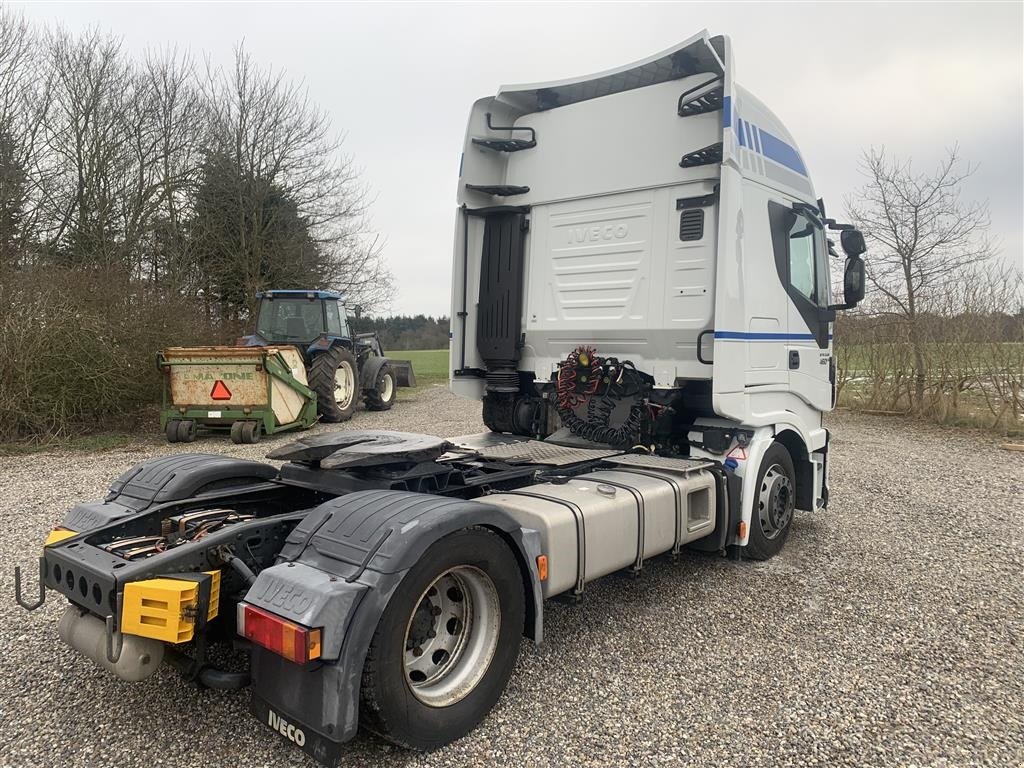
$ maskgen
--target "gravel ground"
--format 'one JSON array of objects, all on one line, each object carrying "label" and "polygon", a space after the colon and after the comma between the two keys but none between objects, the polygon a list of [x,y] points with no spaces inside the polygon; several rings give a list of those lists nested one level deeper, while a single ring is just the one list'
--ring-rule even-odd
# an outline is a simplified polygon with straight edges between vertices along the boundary
[{"label": "gravel ground", "polygon": [[[946,766],[1024,764],[1024,667],[1021,662],[1024,594],[1021,519],[1024,508],[1024,455],[1001,452],[985,437],[933,430],[893,420],[838,414],[833,417],[832,507],[823,514],[798,513],[785,551],[768,563],[739,562],[696,554],[653,562],[638,581],[614,575],[588,588],[583,604],[548,606],[544,647],[524,642],[518,666],[503,700],[477,730],[457,743],[428,755],[400,751],[364,734],[346,748],[344,766],[589,765],[825,766],[840,765]],[[184,449],[153,440],[100,453],[50,453],[0,459],[0,616],[0,766],[314,766],[313,762],[247,715],[247,693],[196,690],[165,669],[143,683],[122,683],[61,645],[55,630],[61,599],[29,615],[13,602],[12,564],[29,564],[44,535],[74,501],[101,496],[109,479],[146,457]],[[478,407],[438,387],[406,400],[388,414],[360,413],[351,425],[453,435],[481,430]],[[188,448],[257,458],[284,437],[253,447],[234,446],[224,439],[206,439]]]}]

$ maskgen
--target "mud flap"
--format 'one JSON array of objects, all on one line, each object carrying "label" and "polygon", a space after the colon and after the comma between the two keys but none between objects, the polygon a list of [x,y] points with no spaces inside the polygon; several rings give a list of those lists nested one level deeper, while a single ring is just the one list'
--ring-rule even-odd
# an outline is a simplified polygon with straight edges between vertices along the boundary
[{"label": "mud flap", "polygon": [[336,766],[340,760],[343,743],[332,739],[318,732],[308,725],[294,721],[284,714],[276,710],[255,692],[250,702],[250,712],[262,723],[284,739],[299,747],[319,763],[328,766]]}]

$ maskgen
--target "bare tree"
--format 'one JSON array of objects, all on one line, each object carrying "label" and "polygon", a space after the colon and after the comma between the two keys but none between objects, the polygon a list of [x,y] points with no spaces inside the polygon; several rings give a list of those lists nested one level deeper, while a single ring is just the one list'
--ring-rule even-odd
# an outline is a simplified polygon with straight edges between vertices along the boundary
[{"label": "bare tree", "polygon": [[126,111],[123,129],[130,158],[130,172],[124,181],[121,231],[125,249],[131,254],[137,278],[152,283],[167,281],[173,290],[184,289],[189,279],[189,256],[184,222],[190,212],[189,203],[197,182],[204,111],[201,95],[195,84],[193,67],[190,57],[172,49],[147,55],[131,75],[132,99]]},{"label": "bare tree", "polygon": [[33,180],[30,175],[34,143],[41,121],[39,105],[46,100],[40,98],[40,73],[37,64],[38,41],[34,31],[22,15],[0,5],[0,268],[17,266],[26,260],[26,247],[35,222],[29,199]]},{"label": "bare tree", "polygon": [[904,323],[913,359],[913,408],[923,409],[928,369],[925,334],[920,318],[936,310],[951,285],[970,278],[971,268],[989,259],[994,251],[986,236],[989,223],[987,204],[961,201],[961,186],[975,169],[959,163],[957,148],[952,148],[932,173],[916,173],[910,162],[888,157],[884,150],[871,150],[863,155],[861,169],[868,182],[857,195],[847,201],[848,214],[869,240],[868,279],[885,300],[882,311],[896,314]]},{"label": "bare tree", "polygon": [[204,90],[209,115],[207,140],[204,144],[204,182],[211,195],[198,195],[202,208],[196,210],[197,238],[202,244],[203,260],[220,276],[213,287],[221,295],[236,292],[229,302],[237,307],[275,278],[279,281],[311,280],[348,291],[352,299],[370,308],[389,300],[392,280],[383,262],[381,241],[370,234],[367,216],[369,201],[353,161],[341,151],[343,138],[334,131],[328,114],[311,102],[304,86],[269,68],[260,68],[240,46],[232,70],[209,68]]},{"label": "bare tree", "polygon": [[46,36],[47,63],[51,73],[51,109],[44,124],[46,149],[49,153],[52,172],[50,189],[40,203],[45,209],[45,238],[50,250],[59,254],[65,263],[114,266],[122,255],[117,235],[124,181],[130,164],[123,127],[128,104],[133,97],[129,69],[123,58],[119,41],[92,30],[77,38],[60,28]]}]

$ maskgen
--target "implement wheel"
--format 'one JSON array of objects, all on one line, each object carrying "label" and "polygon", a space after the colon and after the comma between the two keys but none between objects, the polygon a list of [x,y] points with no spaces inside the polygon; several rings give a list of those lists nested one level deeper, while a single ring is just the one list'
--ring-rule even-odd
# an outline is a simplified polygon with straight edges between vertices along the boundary
[{"label": "implement wheel", "polygon": [[358,368],[355,358],[349,350],[343,347],[335,347],[315,356],[309,368],[308,377],[309,387],[317,394],[317,408],[322,420],[329,423],[343,422],[350,419],[355,408],[357,395],[359,391]]},{"label": "implement wheel", "polygon": [[178,428],[182,420],[174,419],[167,421],[165,428],[165,434],[168,443],[175,443],[179,442],[178,433]]},{"label": "implement wheel", "polygon": [[394,372],[390,365],[384,364],[377,373],[374,390],[367,393],[364,402],[368,410],[383,411],[389,410],[393,405],[397,396],[397,384]]},{"label": "implement wheel", "polygon": [[177,441],[190,443],[195,441],[197,436],[197,423],[193,420],[184,420],[177,423]]},{"label": "implement wheel", "polygon": [[466,734],[486,716],[503,692],[518,655],[525,615],[525,600],[519,567],[511,551],[499,536],[483,528],[471,528],[451,534],[432,545],[406,576],[388,604],[372,639],[364,667],[361,689],[360,721],[364,726],[398,745],[431,751]]},{"label": "implement wheel", "polygon": [[258,443],[262,436],[262,424],[257,421],[242,422],[241,435],[243,443],[252,444]]}]

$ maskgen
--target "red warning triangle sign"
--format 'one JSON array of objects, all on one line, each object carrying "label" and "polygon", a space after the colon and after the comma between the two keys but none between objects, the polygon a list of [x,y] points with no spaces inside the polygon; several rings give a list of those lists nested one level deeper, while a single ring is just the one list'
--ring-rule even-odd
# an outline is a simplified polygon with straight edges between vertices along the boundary
[{"label": "red warning triangle sign", "polygon": [[211,391],[210,396],[212,400],[229,400],[232,396],[231,392],[222,380],[216,380]]}]

